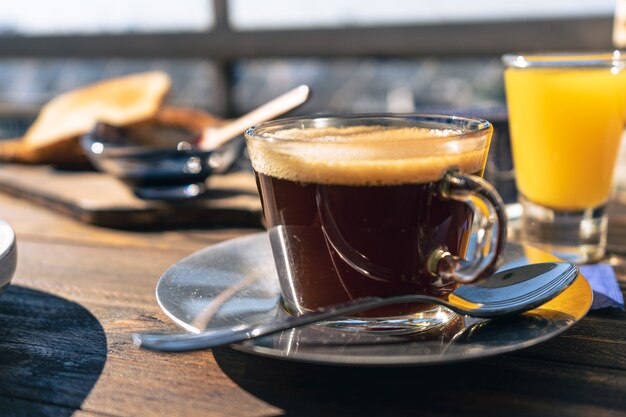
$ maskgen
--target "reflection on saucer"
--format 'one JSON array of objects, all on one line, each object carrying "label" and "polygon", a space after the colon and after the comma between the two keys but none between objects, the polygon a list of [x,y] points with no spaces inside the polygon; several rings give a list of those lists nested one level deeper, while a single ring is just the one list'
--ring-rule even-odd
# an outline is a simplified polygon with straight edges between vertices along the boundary
[{"label": "reflection on saucer", "polygon": [[526,340],[540,338],[547,336],[559,329],[574,324],[575,318],[567,314],[558,311],[535,309],[536,310],[518,315],[494,319],[476,323],[469,326],[456,336],[453,343],[460,344],[479,344],[483,345],[496,344],[500,346],[504,344],[515,344]]},{"label": "reflection on saucer", "polygon": [[443,355],[467,354],[526,343],[530,340],[543,339],[574,323],[575,318],[562,312],[538,309],[523,314],[488,320],[474,320],[460,316],[446,325],[429,331],[404,334],[392,334],[358,331],[347,331],[319,324],[281,332],[281,333],[245,342],[250,348],[254,346],[281,351],[287,356],[297,356],[302,353],[333,354],[339,349],[349,349],[354,354],[389,351],[400,352],[404,355],[416,354]]},{"label": "reflection on saucer", "polygon": [[347,346],[351,348],[359,346],[368,347],[375,345],[379,346],[402,343],[430,343],[444,345],[448,343],[461,331],[466,327],[462,316],[457,316],[446,324],[437,328],[424,331],[417,330],[413,333],[392,333],[346,329],[339,328],[322,323],[284,331],[277,335],[260,338],[247,342],[277,349],[283,349],[289,352],[295,352],[301,347],[323,349],[334,349]]}]

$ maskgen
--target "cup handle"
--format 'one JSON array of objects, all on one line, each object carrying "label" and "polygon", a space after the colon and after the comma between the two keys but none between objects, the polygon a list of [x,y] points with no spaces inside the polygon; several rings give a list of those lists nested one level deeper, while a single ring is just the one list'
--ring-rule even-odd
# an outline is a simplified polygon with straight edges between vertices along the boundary
[{"label": "cup handle", "polygon": [[454,169],[446,172],[444,176],[437,184],[435,193],[439,198],[458,201],[466,204],[473,210],[473,224],[475,243],[468,248],[467,260],[450,253],[445,247],[439,247],[430,252],[427,258],[427,270],[433,275],[445,281],[454,281],[464,284],[469,284],[494,273],[497,267],[505,245],[507,229],[507,221],[504,203],[494,187],[479,176],[460,174],[458,170]]}]

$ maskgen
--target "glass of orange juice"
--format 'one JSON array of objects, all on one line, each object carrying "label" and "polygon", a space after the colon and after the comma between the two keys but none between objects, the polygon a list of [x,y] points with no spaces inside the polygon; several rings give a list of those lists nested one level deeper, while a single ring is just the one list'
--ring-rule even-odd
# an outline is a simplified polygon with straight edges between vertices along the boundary
[{"label": "glass of orange juice", "polygon": [[626,55],[617,51],[606,53],[566,54],[507,54],[502,58],[505,65],[504,77],[516,180],[524,212],[522,234],[525,241],[535,244],[573,262],[584,263],[596,261],[604,256],[606,243],[607,225],[606,205],[610,195],[614,170],[626,115]]}]

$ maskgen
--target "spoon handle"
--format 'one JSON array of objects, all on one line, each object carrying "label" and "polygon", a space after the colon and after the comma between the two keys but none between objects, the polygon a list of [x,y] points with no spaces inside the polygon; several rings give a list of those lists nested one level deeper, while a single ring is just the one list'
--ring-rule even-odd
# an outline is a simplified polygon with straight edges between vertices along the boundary
[{"label": "spoon handle", "polygon": [[229,140],[243,133],[248,128],[253,125],[272,119],[297,107],[305,102],[308,98],[311,89],[306,85],[301,85],[266,103],[238,118],[229,122],[223,126],[207,128],[202,136],[199,146],[202,150],[212,150],[217,148],[225,143]]},{"label": "spoon handle", "polygon": [[419,302],[443,304],[448,304],[439,299],[434,297],[422,295],[404,295],[385,298],[377,297],[366,297],[351,300],[347,302],[320,309],[314,312],[307,313],[297,316],[289,316],[268,322],[211,330],[199,333],[180,333],[176,334],[158,333],[133,333],[134,344],[145,349],[168,352],[174,352],[196,350],[216,347],[246,340],[326,320],[352,313],[363,311],[378,307],[409,302]]}]

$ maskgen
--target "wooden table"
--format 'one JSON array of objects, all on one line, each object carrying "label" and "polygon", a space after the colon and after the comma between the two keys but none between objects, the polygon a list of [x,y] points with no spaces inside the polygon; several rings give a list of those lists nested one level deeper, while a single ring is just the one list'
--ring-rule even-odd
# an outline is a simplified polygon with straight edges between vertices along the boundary
[{"label": "wooden table", "polygon": [[184,354],[163,354],[139,350],[131,344],[130,332],[141,330],[177,330],[157,306],[154,293],[159,274],[182,257],[214,243],[257,230],[241,229],[129,232],[87,226],[24,201],[0,194],[0,217],[12,224],[18,235],[19,263],[14,283],[0,299],[0,416],[154,416],[391,415],[450,416],[455,415],[490,416],[624,416],[626,412],[626,313],[614,310],[594,312],[561,336],[532,348],[484,360],[446,366],[391,368],[356,368],[323,366],[284,362],[243,354],[227,348]]}]

